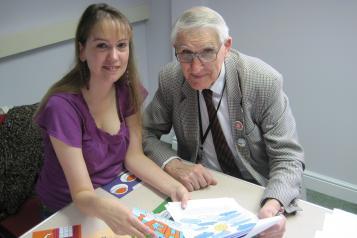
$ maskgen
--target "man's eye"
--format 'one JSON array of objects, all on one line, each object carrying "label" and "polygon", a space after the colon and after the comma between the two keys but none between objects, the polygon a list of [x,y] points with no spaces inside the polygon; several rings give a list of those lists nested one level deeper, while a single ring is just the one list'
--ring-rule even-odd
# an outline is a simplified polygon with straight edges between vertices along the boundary
[{"label": "man's eye", "polygon": [[188,50],[184,50],[180,53],[183,55],[190,55],[194,53]]},{"label": "man's eye", "polygon": [[215,50],[210,48],[206,49],[205,49],[200,53],[203,54],[211,54],[215,53]]}]

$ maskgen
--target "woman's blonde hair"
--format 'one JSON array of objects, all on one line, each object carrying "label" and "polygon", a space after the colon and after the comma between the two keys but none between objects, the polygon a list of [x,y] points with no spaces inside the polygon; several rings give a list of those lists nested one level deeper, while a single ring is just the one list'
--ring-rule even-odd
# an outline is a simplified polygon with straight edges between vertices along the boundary
[{"label": "woman's blonde hair", "polygon": [[126,17],[118,10],[106,4],[102,3],[103,4],[93,4],[87,7],[87,8],[82,15],[77,26],[75,37],[75,63],[73,68],[61,79],[52,85],[42,99],[36,112],[35,117],[45,106],[49,98],[56,93],[65,92],[76,94],[81,93],[81,89],[85,87],[89,89],[90,72],[86,61],[80,61],[80,45],[85,45],[87,40],[90,35],[93,28],[99,23],[105,20],[110,20],[114,22],[119,31],[127,35],[129,39],[129,57],[126,71],[116,83],[116,84],[127,83],[130,89],[131,108],[129,109],[140,113],[141,103],[141,95],[139,92],[139,77],[134,58],[133,47],[132,26]]}]

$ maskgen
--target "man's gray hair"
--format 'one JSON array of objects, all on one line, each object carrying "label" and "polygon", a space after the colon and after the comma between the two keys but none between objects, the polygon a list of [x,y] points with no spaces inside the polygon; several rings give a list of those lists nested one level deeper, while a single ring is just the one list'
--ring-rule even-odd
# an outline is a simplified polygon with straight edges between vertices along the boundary
[{"label": "man's gray hair", "polygon": [[187,10],[179,17],[174,25],[171,34],[171,42],[174,46],[178,33],[186,30],[205,27],[212,28],[217,34],[221,44],[229,37],[229,29],[225,21],[221,15],[215,11],[207,7],[194,7]]}]

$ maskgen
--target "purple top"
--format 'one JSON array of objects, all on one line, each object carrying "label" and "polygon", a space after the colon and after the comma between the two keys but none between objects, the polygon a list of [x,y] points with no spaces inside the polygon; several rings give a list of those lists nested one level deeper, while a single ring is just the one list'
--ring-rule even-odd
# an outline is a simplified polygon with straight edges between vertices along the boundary
[{"label": "purple top", "polygon": [[[97,128],[94,120],[90,113],[82,94],[62,93],[58,93],[50,97],[46,105],[39,115],[36,117],[36,121],[43,130],[44,146],[44,163],[37,182],[36,189],[38,195],[43,204],[48,207],[51,211],[57,211],[72,201],[68,185],[62,169],[57,158],[49,138],[49,135],[73,147],[81,148],[91,181],[94,188],[105,185],[113,180],[123,170],[123,164],[129,143],[129,130],[124,119],[134,113],[130,108],[130,100],[129,89],[126,83],[120,83],[116,88],[119,116],[121,123],[119,132],[114,136]],[[142,94],[144,100],[147,95],[147,91],[142,87]]]}]

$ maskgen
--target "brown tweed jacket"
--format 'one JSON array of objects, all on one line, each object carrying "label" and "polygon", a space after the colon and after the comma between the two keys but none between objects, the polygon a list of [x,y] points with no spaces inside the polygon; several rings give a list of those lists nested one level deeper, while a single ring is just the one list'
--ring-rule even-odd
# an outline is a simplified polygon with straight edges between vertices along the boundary
[{"label": "brown tweed jacket", "polygon": [[[288,213],[294,212],[298,209],[294,200],[299,197],[301,190],[302,177],[304,166],[304,152],[298,141],[295,120],[291,111],[288,100],[282,88],[282,76],[270,66],[258,59],[244,55],[233,49],[225,60],[228,107],[233,138],[236,143],[236,150],[240,156],[236,159],[237,165],[243,166],[261,185],[266,186],[262,201],[268,198],[276,198],[282,203]],[[159,76],[159,86],[153,99],[146,109],[144,116],[143,144],[145,153],[160,166],[170,157],[176,155],[195,164],[199,146],[198,104],[195,92],[184,79],[179,63],[173,62],[164,67]],[[178,148],[177,153],[166,146],[159,140],[161,135],[169,133],[172,126],[177,138]],[[235,121],[244,121],[244,130],[236,130]],[[243,138],[245,143],[241,143]]]}]

